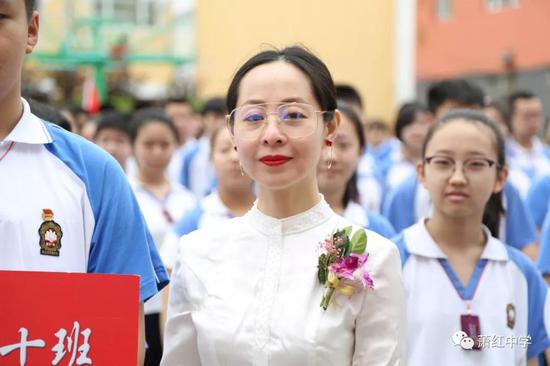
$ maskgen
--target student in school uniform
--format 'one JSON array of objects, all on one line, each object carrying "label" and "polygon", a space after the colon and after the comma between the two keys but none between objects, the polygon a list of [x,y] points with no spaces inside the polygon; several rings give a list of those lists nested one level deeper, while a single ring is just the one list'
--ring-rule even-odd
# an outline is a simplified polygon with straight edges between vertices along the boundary
[{"label": "student in school uniform", "polygon": [[241,169],[237,154],[234,149],[229,130],[223,126],[213,132],[211,139],[211,159],[218,184],[215,191],[200,200],[198,204],[177,221],[166,235],[162,247],[161,254],[167,268],[171,269],[177,256],[178,244],[180,237],[193,231],[206,226],[214,227],[218,224],[234,217],[242,216],[252,207],[255,197],[252,181]]},{"label": "student in school uniform", "polygon": [[[137,174],[129,179],[131,185],[154,241],[159,249],[163,239],[173,223],[181,217],[195,205],[195,198],[193,194],[181,186],[169,181],[167,177],[166,170],[172,156],[178,145],[178,136],[177,131],[171,119],[164,114],[162,110],[153,108],[137,111],[131,123],[131,139],[137,166]],[[162,356],[160,314],[162,307],[162,296],[158,294],[145,304],[146,337],[148,348],[146,352],[145,365],[158,365]]]},{"label": "student in school uniform", "polygon": [[[518,191],[511,183],[506,182],[503,192],[503,202],[505,210],[500,219],[505,221],[501,227],[501,231],[498,237],[509,245],[522,250],[535,261],[538,254],[538,247],[535,226]],[[383,215],[389,220],[397,232],[401,232],[405,228],[413,224],[422,217],[430,216],[432,208],[428,193],[423,186],[419,184],[416,176],[410,176],[386,196],[382,211]],[[467,108],[477,110],[481,110],[484,104],[484,94],[480,88],[464,80],[447,80],[435,84],[428,90],[428,108],[437,118],[455,108]]]},{"label": "student in school uniform", "polygon": [[[127,274],[140,275],[139,337],[136,341],[139,347],[138,363],[143,363],[143,303],[167,284],[168,277],[131,189],[121,168],[111,156],[90,142],[34,115],[25,100],[21,98],[21,78],[24,55],[31,53],[38,40],[39,18],[35,2],[31,0],[13,0],[0,3],[0,123],[0,264],[0,270]],[[8,295],[2,301],[10,301]]]},{"label": "student in school uniform", "polygon": [[420,158],[420,153],[423,140],[429,127],[432,123],[433,117],[426,107],[418,103],[406,103],[400,107],[395,124],[395,136],[402,142],[401,148],[392,155],[389,169],[385,178],[385,190],[390,191],[396,187],[404,180],[408,177],[415,175],[415,168],[416,164]]},{"label": "student in school uniform", "polygon": [[216,129],[225,125],[226,108],[222,98],[211,98],[205,102],[201,112],[202,124],[203,128],[201,137],[193,143],[188,145],[182,155],[182,166],[180,178],[180,183],[185,187],[195,194],[197,198],[203,197],[212,191],[217,184],[210,158],[210,140],[213,133]]},{"label": "student in school uniform", "polygon": [[511,167],[522,172],[530,179],[532,184],[533,179],[550,174],[550,160],[548,156],[549,147],[542,142],[536,135],[542,131],[544,120],[544,114],[542,102],[536,95],[528,91],[517,91],[509,96],[507,102],[507,106],[512,134],[508,142],[508,157]]},{"label": "student in school uniform", "polygon": [[181,185],[180,180],[182,172],[183,156],[188,149],[196,143],[202,128],[201,121],[190,100],[184,97],[172,97],[163,102],[163,109],[165,114],[173,120],[178,132],[178,137],[179,145],[173,155],[170,163],[167,169],[167,175],[170,181]]},{"label": "student in school uniform", "polygon": [[395,232],[389,221],[379,214],[366,209],[360,204],[360,194],[357,187],[357,166],[365,148],[365,141],[360,118],[350,106],[339,102],[338,108],[342,114],[342,119],[335,139],[330,146],[325,146],[322,157],[318,165],[317,176],[320,191],[324,196],[327,202],[334,211],[353,223],[369,229],[387,238],[393,237]]},{"label": "student in school uniform", "polygon": [[[360,204],[371,212],[379,213],[383,195],[382,181],[378,174],[377,168],[381,163],[377,160],[373,154],[366,153],[366,149],[358,164],[357,171],[357,186],[359,193]],[[346,84],[336,84],[336,90],[337,100],[350,106],[353,110],[360,118],[363,136],[366,136],[368,130],[365,109],[365,105],[361,96],[357,90],[353,86]],[[371,137],[378,133],[372,132]],[[392,146],[391,143],[386,146]]]},{"label": "student in school uniform", "polygon": [[130,176],[134,175],[136,171],[135,160],[132,156],[132,145],[130,135],[130,116],[126,114],[115,111],[104,112],[99,118],[97,129],[94,138],[94,142],[113,156],[121,166],[126,173]]},{"label": "student in school uniform", "polygon": [[417,165],[418,178],[428,191],[433,203],[432,218],[422,220],[405,230],[394,240],[400,249],[407,296],[409,365],[444,365],[448,366],[489,365],[538,365],[538,359],[550,346],[550,299],[547,286],[534,265],[524,254],[496,238],[502,209],[501,194],[507,174],[504,141],[496,126],[481,113],[469,110],[455,110],[443,116],[429,131],[422,150],[422,162]]}]

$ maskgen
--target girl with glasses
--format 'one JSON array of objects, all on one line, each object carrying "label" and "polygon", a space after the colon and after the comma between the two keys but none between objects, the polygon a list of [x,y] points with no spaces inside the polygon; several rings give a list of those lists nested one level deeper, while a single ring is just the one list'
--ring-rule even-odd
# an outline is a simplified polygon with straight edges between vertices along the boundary
[{"label": "girl with glasses", "polygon": [[444,115],[429,131],[422,147],[422,162],[417,165],[418,178],[429,193],[433,206],[433,215],[404,230],[396,239],[401,252],[404,278],[406,283],[409,344],[409,365],[537,365],[537,357],[550,346],[547,326],[550,319],[550,302],[546,285],[530,260],[518,250],[503,243],[490,234],[498,231],[502,207],[501,194],[507,175],[503,138],[495,124],[482,114],[471,110],[457,110]]},{"label": "girl with glasses", "polygon": [[316,170],[324,145],[332,143],[341,117],[336,108],[336,97],[331,75],[322,61],[301,47],[290,47],[282,50],[264,51],[249,59],[237,72],[227,92],[228,125],[244,172],[254,180],[258,188],[258,198],[251,210],[243,216],[219,224],[216,228],[200,229],[182,238],[172,278],[162,365],[365,365],[404,365],[404,297],[397,250],[393,244],[375,233],[368,231],[368,260],[360,268],[373,274],[374,289],[363,289],[347,296],[338,291],[325,309],[320,306],[326,289],[320,282],[318,270],[320,246],[334,231],[352,225],[332,211],[319,192]]},{"label": "girl with glasses", "polygon": [[360,159],[364,152],[366,143],[362,128],[361,120],[354,110],[347,104],[339,103],[338,108],[342,116],[340,125],[332,147],[326,146],[317,168],[319,187],[320,191],[333,210],[351,222],[369,229],[387,238],[392,238],[396,233],[388,220],[379,214],[365,209],[360,203],[360,193],[357,186],[357,167]]}]

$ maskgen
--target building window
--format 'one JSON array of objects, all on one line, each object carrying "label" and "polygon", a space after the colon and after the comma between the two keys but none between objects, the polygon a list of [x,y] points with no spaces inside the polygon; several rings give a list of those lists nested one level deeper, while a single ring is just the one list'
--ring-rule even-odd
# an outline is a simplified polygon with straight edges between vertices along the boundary
[{"label": "building window", "polygon": [[436,3],[436,7],[437,19],[440,20],[447,20],[451,18],[452,12],[452,0],[437,0]]},{"label": "building window", "polygon": [[508,7],[517,7],[519,4],[519,0],[486,0],[487,8],[492,11],[496,11],[501,10]]},{"label": "building window", "polygon": [[98,16],[120,20],[142,25],[154,25],[156,20],[156,13],[155,0],[95,0],[95,5],[96,13]]}]

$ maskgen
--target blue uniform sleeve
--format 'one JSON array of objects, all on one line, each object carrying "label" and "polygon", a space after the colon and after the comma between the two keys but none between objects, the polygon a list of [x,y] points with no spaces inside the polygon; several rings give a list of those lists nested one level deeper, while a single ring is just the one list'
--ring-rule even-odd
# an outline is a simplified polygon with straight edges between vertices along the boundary
[{"label": "blue uniform sleeve", "polygon": [[186,214],[177,222],[174,224],[172,229],[175,234],[179,237],[189,233],[198,229],[198,224],[201,217],[203,213],[203,209],[199,203],[195,208],[191,210]]},{"label": "blue uniform sleeve", "polygon": [[537,240],[535,225],[532,218],[527,209],[525,204],[521,198],[517,189],[510,183],[506,183],[503,192],[506,198],[506,215],[505,219],[506,229],[505,243],[520,250],[527,245]]},{"label": "blue uniform sleeve", "polygon": [[414,214],[415,210],[415,203],[416,189],[418,183],[415,174],[405,180],[393,190],[389,192],[383,206],[382,214],[387,218],[397,233],[414,224],[415,220]]},{"label": "blue uniform sleeve", "polygon": [[539,254],[537,260],[537,265],[539,269],[543,275],[550,275],[550,214],[547,214],[543,224],[540,241],[540,245]]},{"label": "blue uniform sleeve", "polygon": [[407,247],[404,237],[403,233],[401,233],[391,239],[391,241],[395,243],[399,251],[400,256],[401,260],[401,266],[403,269],[410,255],[410,253]]},{"label": "blue uniform sleeve", "polygon": [[531,214],[537,228],[541,229],[547,212],[548,212],[548,207],[550,200],[550,176],[544,176],[535,180],[529,190],[526,200],[526,204],[528,209]]},{"label": "blue uniform sleeve", "polygon": [[517,265],[525,277],[528,287],[527,291],[528,295],[528,334],[531,338],[531,343],[528,348],[527,353],[527,359],[538,356],[550,347],[550,340],[549,336],[550,332],[548,328],[550,312],[548,293],[548,286],[530,259],[516,248],[507,248],[510,259]]},{"label": "blue uniform sleeve", "polygon": [[190,180],[191,172],[191,168],[192,162],[197,154],[199,150],[199,143],[195,141],[195,142],[182,152],[183,153],[182,164],[180,179],[180,183],[185,187],[191,191],[191,184]]},{"label": "blue uniform sleeve", "polygon": [[95,223],[92,236],[88,264],[88,273],[132,274],[140,276],[140,301],[144,301],[153,296],[168,283],[168,276],[134,195],[120,166],[112,157],[98,147],[79,137],[48,124],[48,128],[55,141],[45,147],[68,166],[81,180],[85,184]]},{"label": "blue uniform sleeve", "polygon": [[378,213],[367,211],[368,220],[369,222],[368,229],[369,229],[385,237],[386,238],[390,239],[396,235],[396,233],[391,224],[388,220]]}]

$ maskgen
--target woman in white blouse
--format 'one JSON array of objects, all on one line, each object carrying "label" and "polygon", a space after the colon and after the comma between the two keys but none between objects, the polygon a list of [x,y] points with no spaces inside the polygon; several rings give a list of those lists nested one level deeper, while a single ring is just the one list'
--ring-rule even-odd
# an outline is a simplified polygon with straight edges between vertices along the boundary
[{"label": "woman in white blouse", "polygon": [[336,292],[333,303],[325,311],[320,305],[325,289],[319,282],[317,268],[321,242],[332,233],[351,224],[333,212],[319,193],[315,171],[324,145],[330,145],[340,120],[332,78],[323,62],[303,48],[291,47],[281,50],[264,51],[249,59],[236,73],[227,93],[228,123],[244,172],[254,179],[258,187],[258,200],[246,215],[219,224],[216,229],[199,230],[182,237],[172,279],[165,337],[165,350],[161,365],[236,365],[304,366],[311,365],[404,365],[405,314],[404,295],[398,252],[393,244],[375,233],[367,231],[369,257],[364,266],[374,280],[374,289],[357,292],[349,297]]}]

